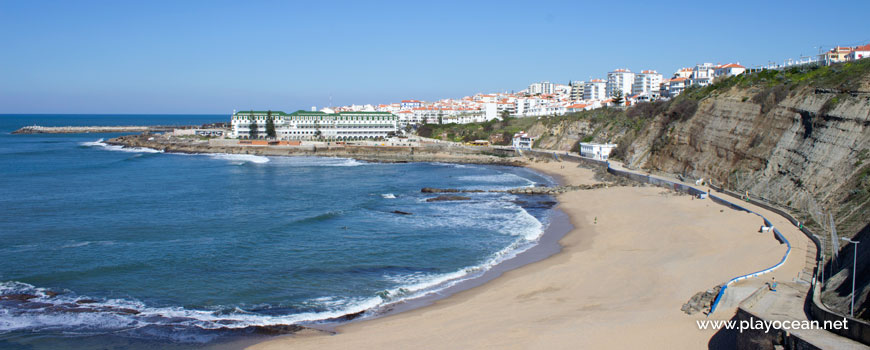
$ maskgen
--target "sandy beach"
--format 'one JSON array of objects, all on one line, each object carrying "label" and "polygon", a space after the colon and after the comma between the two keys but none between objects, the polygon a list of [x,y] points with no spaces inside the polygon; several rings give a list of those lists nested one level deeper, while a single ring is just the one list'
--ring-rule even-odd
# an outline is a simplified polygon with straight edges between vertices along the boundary
[{"label": "sandy beach", "polygon": [[[779,262],[787,248],[767,234],[756,233],[763,220],[756,215],[727,209],[708,200],[701,200],[654,187],[611,187],[593,190],[570,192],[559,195],[559,208],[568,215],[574,228],[560,242],[563,250],[547,259],[512,270],[482,286],[464,291],[425,307],[381,318],[352,323],[339,327],[335,336],[312,332],[270,339],[248,349],[341,349],[416,348],[446,349],[489,348],[530,349],[623,348],[684,349],[707,348],[715,330],[698,330],[695,320],[707,319],[703,314],[688,315],[679,310],[695,293],[709,289],[736,276],[766,268]],[[531,168],[559,177],[565,184],[589,184],[594,182],[592,171],[566,162],[532,163]],[[788,264],[774,274],[778,280],[790,280],[803,265],[805,241],[792,241],[794,247]],[[730,319],[734,313],[734,304],[720,308],[710,319]],[[769,280],[770,274],[745,284],[754,288]],[[800,240],[796,229],[782,232],[790,239]]]}]

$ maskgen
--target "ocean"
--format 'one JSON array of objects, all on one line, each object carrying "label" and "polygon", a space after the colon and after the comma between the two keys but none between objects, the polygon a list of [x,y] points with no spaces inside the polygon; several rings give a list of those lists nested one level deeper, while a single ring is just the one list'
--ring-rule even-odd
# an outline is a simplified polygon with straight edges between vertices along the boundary
[{"label": "ocean", "polygon": [[0,276],[0,349],[97,347],[107,344],[122,348],[170,347],[197,348],[249,335],[251,327],[286,324],[317,325],[348,314],[372,315],[399,303],[435,293],[480,274],[536,244],[548,224],[553,199],[545,196],[518,196],[502,193],[470,193],[468,201],[425,202],[436,195],[419,192],[422,187],[483,189],[497,189],[554,184],[553,179],[525,168],[431,163],[372,163],[340,158],[291,157],[215,154],[166,154],[148,149],[124,149],[101,142],[122,134],[59,134],[13,135],[9,133],[25,125],[182,125],[229,121],[229,115],[0,115]]}]

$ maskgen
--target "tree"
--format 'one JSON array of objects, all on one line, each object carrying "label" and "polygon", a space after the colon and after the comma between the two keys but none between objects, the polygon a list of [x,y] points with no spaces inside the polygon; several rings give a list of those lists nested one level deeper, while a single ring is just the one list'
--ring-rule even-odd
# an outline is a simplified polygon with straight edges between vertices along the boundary
[{"label": "tree", "polygon": [[624,96],[622,91],[618,89],[614,92],[614,93],[612,97],[612,101],[615,105],[620,106],[624,101]]},{"label": "tree", "polygon": [[322,131],[321,133],[320,126],[320,121],[319,117],[314,117],[316,118],[314,122],[315,124],[315,130],[314,137],[317,139],[321,139]]},{"label": "tree", "polygon": [[501,117],[502,121],[503,121],[507,122],[510,118],[510,112],[507,110],[503,110],[501,113]]},{"label": "tree", "polygon": [[251,122],[249,125],[249,138],[252,139],[257,139],[258,137],[258,126],[255,119],[253,111],[252,110],[250,114]]},{"label": "tree", "polygon": [[267,111],[266,130],[266,136],[269,138],[274,138],[276,137],[276,133],[274,121],[271,115],[271,110]]}]

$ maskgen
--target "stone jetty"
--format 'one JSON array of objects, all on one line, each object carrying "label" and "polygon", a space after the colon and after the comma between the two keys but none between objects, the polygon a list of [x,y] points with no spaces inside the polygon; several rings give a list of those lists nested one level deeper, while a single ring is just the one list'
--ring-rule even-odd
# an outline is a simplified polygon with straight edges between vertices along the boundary
[{"label": "stone jetty", "polygon": [[12,134],[55,134],[78,133],[111,133],[134,132],[167,132],[175,129],[194,128],[191,126],[56,126],[54,127],[33,125],[35,126],[26,126],[12,132]]},{"label": "stone jetty", "polygon": [[444,188],[446,189],[426,187],[421,189],[421,193],[479,193],[483,192],[498,193],[524,194],[529,195],[554,195],[571,191],[586,190],[591,190],[608,187],[608,186],[613,184],[603,183],[598,183],[589,185],[585,184],[577,185],[569,185],[550,187],[523,187],[505,190],[491,190],[469,189],[460,189]]}]

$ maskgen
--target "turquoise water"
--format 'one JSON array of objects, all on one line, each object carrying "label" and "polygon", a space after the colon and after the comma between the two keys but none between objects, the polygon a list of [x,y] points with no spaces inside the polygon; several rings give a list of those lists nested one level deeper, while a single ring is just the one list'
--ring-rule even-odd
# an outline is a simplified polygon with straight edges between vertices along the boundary
[{"label": "turquoise water", "polygon": [[[424,202],[435,195],[419,193],[421,187],[494,189],[549,184],[552,180],[524,168],[429,163],[383,164],[336,158],[166,154],[144,149],[132,150],[107,145],[99,141],[119,134],[9,135],[23,125],[86,125],[197,124],[226,121],[230,116],[5,116],[0,121],[0,295],[32,294],[33,300],[0,300],[0,347],[13,347],[30,342],[32,338],[69,339],[99,335],[175,343],[207,344],[248,326],[319,322],[350,313],[381,308],[396,302],[430,293],[477,275],[534,244],[545,228],[548,217],[547,197],[521,197],[498,193],[473,193],[469,202]],[[394,214],[397,209],[414,215]]]}]

